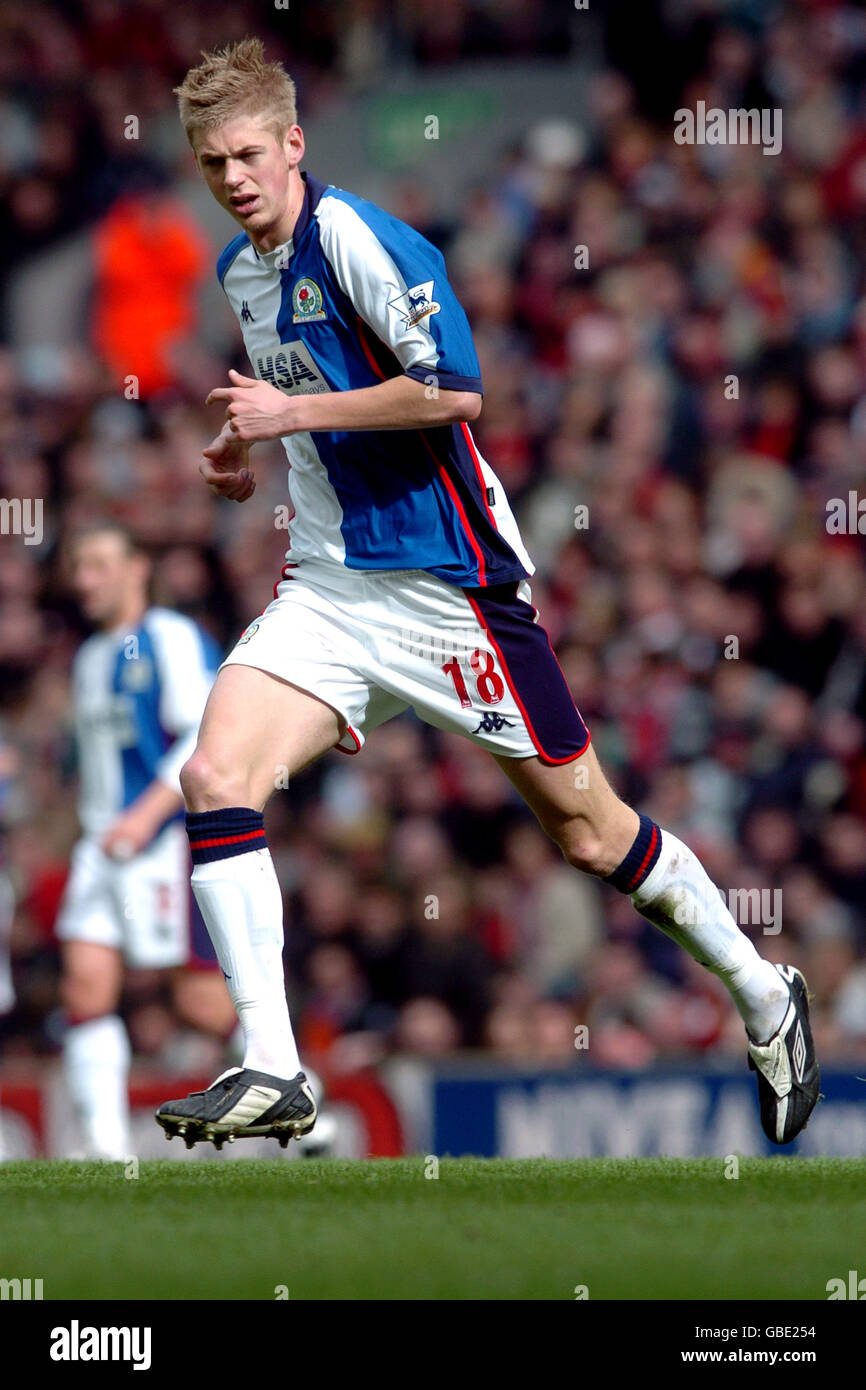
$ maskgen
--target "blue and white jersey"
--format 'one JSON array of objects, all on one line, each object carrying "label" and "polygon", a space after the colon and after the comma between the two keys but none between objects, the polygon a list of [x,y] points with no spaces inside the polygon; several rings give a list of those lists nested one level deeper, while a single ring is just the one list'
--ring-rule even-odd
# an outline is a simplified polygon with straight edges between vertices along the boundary
[{"label": "blue and white jersey", "polygon": [[[467,318],[448,281],[442,253],[412,228],[366,200],[304,173],[305,199],[290,241],[268,253],[258,253],[244,232],[235,237],[220,256],[217,273],[239,322],[255,375],[291,395],[358,389],[404,374],[433,388],[482,392],[480,369]],[[290,464],[289,486],[295,514],[290,523],[288,561],[319,556],[358,570],[425,570],[459,587],[489,586],[522,579],[534,571],[499,479],[478,452],[467,423],[412,430],[303,432],[282,439]]]},{"label": "blue and white jersey", "polygon": [[73,663],[72,682],[80,782],[79,817],[85,835],[98,836],[156,779],[180,792],[179,771],[193,750],[206,700],[221,658],[217,643],[190,618],[166,609],[153,606],[136,629],[120,628],[92,635],[80,647]]}]

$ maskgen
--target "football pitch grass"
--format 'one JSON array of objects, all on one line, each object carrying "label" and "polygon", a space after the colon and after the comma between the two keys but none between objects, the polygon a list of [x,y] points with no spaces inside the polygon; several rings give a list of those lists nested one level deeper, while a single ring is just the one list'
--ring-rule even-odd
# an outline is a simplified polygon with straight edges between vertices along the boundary
[{"label": "football pitch grass", "polygon": [[739,1177],[725,1178],[725,1159],[641,1159],[521,1160],[441,1159],[438,1178],[424,1178],[433,1165],[422,1159],[183,1162],[142,1161],[137,1178],[124,1177],[124,1165],[68,1162],[11,1162],[0,1165],[0,1277],[43,1278],[45,1299],[275,1299],[282,1285],[290,1299],[576,1299],[575,1286],[586,1286],[589,1299],[827,1299],[826,1281],[862,1267],[866,1242],[866,1159],[739,1159]]}]

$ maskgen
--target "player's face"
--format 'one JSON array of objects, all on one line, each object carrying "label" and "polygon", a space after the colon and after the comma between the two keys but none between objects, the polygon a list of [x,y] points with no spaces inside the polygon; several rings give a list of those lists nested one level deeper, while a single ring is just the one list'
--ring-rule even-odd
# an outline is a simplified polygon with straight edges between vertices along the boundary
[{"label": "player's face", "polygon": [[73,591],[86,617],[99,627],[110,628],[124,621],[134,608],[143,602],[147,568],[142,557],[128,551],[122,537],[111,532],[84,537],[78,542],[73,553],[71,579]]},{"label": "player's face", "polygon": [[197,160],[213,195],[238,223],[259,249],[269,250],[287,240],[291,232],[291,214],[297,215],[297,208],[292,209],[292,174],[304,153],[303,136],[299,126],[292,126],[281,142],[255,118],[238,117],[199,139],[196,149]]}]

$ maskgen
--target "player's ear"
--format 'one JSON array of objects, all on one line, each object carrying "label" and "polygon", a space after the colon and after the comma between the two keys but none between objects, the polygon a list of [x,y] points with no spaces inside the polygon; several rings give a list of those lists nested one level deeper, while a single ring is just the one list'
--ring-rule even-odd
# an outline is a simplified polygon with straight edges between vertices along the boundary
[{"label": "player's ear", "polygon": [[289,126],[284,137],[283,146],[287,159],[292,167],[299,165],[303,160],[305,152],[305,142],[303,132],[299,124]]}]

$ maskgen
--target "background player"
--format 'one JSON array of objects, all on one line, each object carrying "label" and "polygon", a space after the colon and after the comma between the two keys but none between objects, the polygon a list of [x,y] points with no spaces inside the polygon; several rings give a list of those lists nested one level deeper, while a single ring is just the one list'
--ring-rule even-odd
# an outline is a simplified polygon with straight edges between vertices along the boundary
[{"label": "background player", "polygon": [[774,1142],[789,1142],[804,1126],[819,1094],[805,984],[801,972],[764,961],[740,929],[689,847],[620,800],[607,783],[530,599],[526,579],[533,571],[499,481],[476,451],[468,425],[482,406],[480,372],[466,318],[448,283],[441,255],[413,230],[370,203],[300,172],[305,140],[296,120],[294,85],[278,65],[265,65],[259,41],[248,40],[204,59],[178,89],[182,122],[213,195],[244,229],[220,257],[219,276],[239,320],[258,380],[232,373],[232,386],[210,394],[227,405],[227,425],[206,452],[202,475],[224,496],[245,502],[255,490],[247,450],[255,441],[282,438],[289,456],[295,517],[284,577],[271,606],[247,630],[216,679],[195,753],[182,772],[194,866],[193,885],[235,1000],[246,1038],[245,1064],[200,1094],[161,1106],[159,1122],[188,1138],[300,1132],[316,1119],[289,1022],[282,971],[282,899],[265,840],[262,813],[281,766],[291,775],[334,746],[357,752],[369,730],[411,705],[428,722],[472,738],[492,753],[569,862],[628,894],[637,909],[723,979],[746,1025],[765,1131]]},{"label": "background player", "polygon": [[[6,868],[4,855],[0,851],[0,1020],[14,1008],[15,1000],[11,964],[11,938],[15,907],[15,894]],[[6,1157],[2,1125],[2,1114],[0,1114],[0,1161]]]},{"label": "background player", "polygon": [[70,874],[56,929],[62,944],[62,998],[68,1020],[63,1047],[65,1075],[89,1156],[119,1159],[130,1153],[127,1083],[131,1048],[118,1010],[125,966],[170,970],[174,1002],[180,1018],[191,1026],[225,1038],[233,1025],[234,1014],[205,928],[189,891],[189,862],[177,773],[191,749],[219,655],[215,642],[188,617],[148,605],[149,560],[123,528],[102,524],[77,537],[72,546],[71,582],[83,611],[98,630],[79,648],[73,667],[73,693],[80,782],[79,818],[84,835],[73,852]]}]

